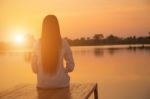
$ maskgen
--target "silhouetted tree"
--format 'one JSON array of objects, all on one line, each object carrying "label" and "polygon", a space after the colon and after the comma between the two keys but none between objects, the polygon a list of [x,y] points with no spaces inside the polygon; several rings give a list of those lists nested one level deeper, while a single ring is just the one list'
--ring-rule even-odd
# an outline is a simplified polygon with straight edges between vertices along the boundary
[{"label": "silhouetted tree", "polygon": [[80,40],[84,41],[85,39],[85,37],[81,37]]},{"label": "silhouetted tree", "polygon": [[94,40],[100,40],[104,38],[103,34],[95,34],[93,37]]},{"label": "silhouetted tree", "polygon": [[121,39],[121,38],[118,37],[111,34],[112,35],[110,35],[106,38],[106,42],[111,44],[120,43]]},{"label": "silhouetted tree", "polygon": [[93,37],[93,45],[96,44],[97,45],[101,44],[102,39],[104,38],[103,34],[95,34]]},{"label": "silhouetted tree", "polygon": [[90,40],[90,37],[87,37],[87,40]]}]

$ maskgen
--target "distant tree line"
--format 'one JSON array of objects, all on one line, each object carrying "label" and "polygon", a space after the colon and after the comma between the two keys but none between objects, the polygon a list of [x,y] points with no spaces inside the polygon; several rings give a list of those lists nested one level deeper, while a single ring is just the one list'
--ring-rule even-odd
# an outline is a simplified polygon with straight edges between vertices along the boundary
[{"label": "distant tree line", "polygon": [[[111,45],[126,44],[142,44],[142,45],[146,44],[150,44],[150,33],[149,31],[148,36],[141,37],[131,36],[124,38],[113,35],[112,34],[106,37],[102,36],[104,35],[99,33],[97,34],[96,34],[92,37],[83,37],[75,39],[71,39],[66,37],[65,39],[68,41],[71,46],[88,46],[103,45]],[[26,42],[25,44],[20,44],[18,45],[11,42],[5,42],[1,41],[0,44],[0,50],[4,50],[17,49],[30,49],[32,48],[35,41],[34,37],[29,35],[28,37],[27,35]]]},{"label": "distant tree line", "polygon": [[96,34],[92,37],[86,37],[88,38],[83,37],[75,39],[72,40],[72,39],[66,37],[65,39],[68,41],[71,46],[86,46],[101,45],[111,45],[126,44],[150,44],[150,33],[149,31],[148,36],[141,37],[131,36],[124,38],[113,35],[112,34],[104,38],[103,34]]}]

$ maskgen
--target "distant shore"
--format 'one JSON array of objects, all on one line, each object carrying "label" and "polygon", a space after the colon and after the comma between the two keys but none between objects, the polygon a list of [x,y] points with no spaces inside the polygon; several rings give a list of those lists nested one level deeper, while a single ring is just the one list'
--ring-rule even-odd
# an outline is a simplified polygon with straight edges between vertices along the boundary
[{"label": "distant shore", "polygon": [[83,37],[75,39],[71,40],[73,39],[65,38],[69,43],[71,46],[89,46],[104,45],[125,45],[123,44],[127,45],[140,44],[142,45],[149,44],[150,44],[150,34],[149,36],[145,36],[141,37],[131,36],[124,38],[112,35],[110,35],[106,37],[103,36],[103,34],[96,34],[92,37],[86,37],[88,38]]},{"label": "distant shore", "polygon": [[[142,36],[138,37],[134,36],[124,37],[126,38],[116,36],[111,34],[112,35],[110,35],[106,37],[103,36],[103,34],[96,34],[91,37],[84,37],[73,39],[69,39],[71,38],[65,37],[65,38],[68,42],[70,46],[104,46],[121,45],[128,45],[129,48],[137,47],[134,45],[139,45],[138,47],[144,48],[149,46],[146,45],[150,45],[150,33],[149,31],[149,36]],[[20,49],[18,50],[27,49],[32,49],[36,40],[35,40],[33,36],[29,37],[25,40],[27,41],[23,44],[14,44],[11,42],[7,43],[9,42],[2,42],[1,40],[0,45],[0,50],[16,50]]]},{"label": "distant shore", "polygon": [[[80,45],[72,46],[70,47],[93,47],[104,48],[108,49],[106,48],[111,49],[109,48],[113,49],[117,49],[115,48],[119,49],[123,49],[121,48],[125,49],[123,48],[130,49],[150,49],[150,44],[131,44],[133,45],[129,44],[110,44],[112,45],[109,44],[105,45],[86,45],[78,46]],[[28,52],[32,52],[33,48],[29,47],[27,48],[16,48],[4,49],[0,49],[0,52],[8,52],[13,53]]]}]

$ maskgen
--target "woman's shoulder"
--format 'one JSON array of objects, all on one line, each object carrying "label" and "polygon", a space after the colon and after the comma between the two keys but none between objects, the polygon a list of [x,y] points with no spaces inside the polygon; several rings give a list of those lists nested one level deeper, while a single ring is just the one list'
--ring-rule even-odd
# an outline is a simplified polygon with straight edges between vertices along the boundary
[{"label": "woman's shoulder", "polygon": [[62,38],[62,43],[68,43],[66,39],[64,38]]},{"label": "woman's shoulder", "polygon": [[62,44],[64,47],[69,45],[67,40],[64,38],[62,38]]}]

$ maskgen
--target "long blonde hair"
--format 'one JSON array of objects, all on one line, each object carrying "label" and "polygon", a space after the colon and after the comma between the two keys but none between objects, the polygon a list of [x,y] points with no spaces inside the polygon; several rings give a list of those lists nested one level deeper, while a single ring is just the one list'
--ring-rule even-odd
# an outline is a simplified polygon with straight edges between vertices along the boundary
[{"label": "long blonde hair", "polygon": [[57,68],[58,61],[59,57],[59,50],[61,46],[61,37],[60,33],[59,24],[57,19],[56,16],[53,15],[49,15],[45,17],[42,25],[42,32],[41,45],[41,49],[42,63],[44,72],[47,73],[52,74],[56,72]]}]

